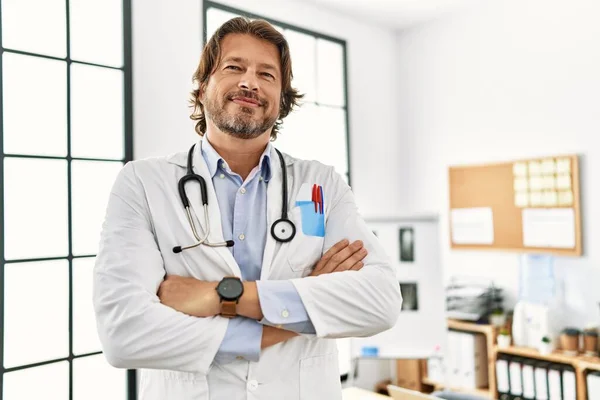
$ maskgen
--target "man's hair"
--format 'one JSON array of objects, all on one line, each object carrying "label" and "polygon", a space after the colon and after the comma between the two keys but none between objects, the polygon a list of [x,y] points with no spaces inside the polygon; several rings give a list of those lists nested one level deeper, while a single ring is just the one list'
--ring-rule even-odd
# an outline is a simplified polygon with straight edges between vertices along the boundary
[{"label": "man's hair", "polygon": [[276,139],[283,119],[292,111],[293,107],[299,105],[299,100],[304,96],[290,85],[293,77],[291,59],[288,44],[284,36],[269,23],[263,20],[253,20],[243,17],[236,17],[226,22],[220,27],[216,31],[204,47],[199,65],[193,76],[193,81],[198,87],[192,91],[190,101],[193,111],[190,118],[197,121],[195,128],[196,132],[202,137],[206,131],[206,118],[204,112],[204,107],[199,98],[200,89],[207,85],[210,77],[218,65],[221,55],[221,42],[229,34],[247,34],[274,44],[277,48],[280,56],[282,81],[282,89],[279,115],[271,133],[271,140]]}]

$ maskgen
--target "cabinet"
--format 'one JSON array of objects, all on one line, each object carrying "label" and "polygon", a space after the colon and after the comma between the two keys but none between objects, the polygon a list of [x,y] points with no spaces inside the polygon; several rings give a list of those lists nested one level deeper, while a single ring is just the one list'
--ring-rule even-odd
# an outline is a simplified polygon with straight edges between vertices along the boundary
[{"label": "cabinet", "polygon": [[587,373],[591,371],[600,371],[600,358],[596,357],[564,355],[558,350],[548,355],[542,355],[535,349],[516,347],[512,346],[507,348],[499,349],[496,343],[497,329],[490,325],[477,324],[450,319],[448,319],[448,330],[478,333],[483,334],[485,338],[488,373],[488,387],[478,389],[468,389],[450,380],[446,380],[453,383],[449,385],[435,380],[429,379],[427,371],[427,360],[421,360],[423,373],[423,383],[425,391],[444,389],[474,394],[491,399],[497,399],[496,362],[497,357],[502,354],[536,360],[565,364],[572,367],[575,371],[577,390],[577,400],[587,400],[586,379]]}]

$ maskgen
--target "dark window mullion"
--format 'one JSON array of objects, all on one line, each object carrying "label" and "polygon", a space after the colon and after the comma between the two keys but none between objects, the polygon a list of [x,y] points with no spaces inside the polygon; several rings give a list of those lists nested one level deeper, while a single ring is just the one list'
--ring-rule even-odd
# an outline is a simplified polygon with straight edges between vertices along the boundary
[{"label": "dark window mullion", "polygon": [[16,367],[12,367],[5,370],[5,372],[11,372],[38,367],[56,363],[68,361],[70,362],[75,359],[79,359],[83,358],[103,354],[99,350],[98,352],[88,353],[70,357],[65,357],[57,359],[49,360],[44,361],[31,364],[21,365]]},{"label": "dark window mullion", "polygon": [[68,211],[67,213],[68,223],[68,256],[69,270],[68,274],[69,284],[68,308],[69,344],[69,353],[68,357],[69,367],[69,400],[73,400],[73,299],[73,258],[72,241],[73,235],[72,212],[72,170],[71,147],[71,65],[72,63],[70,53],[70,0],[65,0],[66,21],[66,47],[67,75],[66,104],[67,118],[66,122],[67,130],[67,202]]},{"label": "dark window mullion", "polygon": [[[4,311],[5,301],[4,303],[5,259],[4,242],[5,234],[4,211],[4,155],[3,140],[4,136],[3,127],[3,63],[4,50],[0,50],[0,324],[4,327]],[[0,388],[4,387],[3,381],[4,375],[4,329],[0,329]],[[2,9],[0,0],[0,48],[2,47]],[[0,390],[0,400],[3,400],[3,390]]]},{"label": "dark window mullion", "polygon": [[[123,51],[124,87],[124,141],[124,149],[125,163],[133,160],[133,91],[132,62],[132,9],[131,0],[123,0],[123,34],[124,42]],[[127,400],[137,400],[137,377],[136,370],[127,370]]]},{"label": "dark window mullion", "polygon": [[40,159],[59,160],[63,160],[68,159],[72,161],[91,161],[112,162],[123,162],[123,159],[106,159],[100,158],[78,157],[67,157],[55,156],[41,155],[21,154],[17,154],[12,153],[3,155],[6,157],[19,158]]}]

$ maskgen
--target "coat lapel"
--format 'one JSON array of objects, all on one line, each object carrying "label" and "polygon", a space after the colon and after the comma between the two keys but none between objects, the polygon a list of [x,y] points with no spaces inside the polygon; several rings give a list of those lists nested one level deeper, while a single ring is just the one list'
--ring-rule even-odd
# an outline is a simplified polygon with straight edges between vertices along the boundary
[{"label": "coat lapel", "polygon": [[[271,228],[274,222],[281,218],[282,206],[282,187],[283,173],[279,157],[273,146],[270,157],[272,175],[268,185],[267,194],[267,232],[261,272],[261,279],[268,279],[274,257],[281,247],[282,244],[276,241],[271,234]],[[291,206],[291,197],[293,181],[293,175],[290,168],[286,168],[287,172],[288,213],[285,217],[289,218]],[[284,156],[284,160],[286,167],[291,164]]]},{"label": "coat lapel", "polygon": [[[195,147],[193,157],[193,171],[204,178],[206,182],[208,201],[208,212],[210,231],[208,241],[212,243],[225,241],[223,234],[221,222],[221,214],[212,180],[206,163],[202,154],[202,140],[200,140]],[[186,185],[186,192],[189,199],[190,205],[196,217],[196,226],[201,239],[206,232],[206,225],[204,209],[202,203],[199,183],[192,182]],[[241,271],[230,250],[225,247],[212,247],[201,245],[206,251],[214,250],[220,255],[230,268],[233,275],[241,277]],[[200,228],[198,228],[198,220],[199,224]]]}]

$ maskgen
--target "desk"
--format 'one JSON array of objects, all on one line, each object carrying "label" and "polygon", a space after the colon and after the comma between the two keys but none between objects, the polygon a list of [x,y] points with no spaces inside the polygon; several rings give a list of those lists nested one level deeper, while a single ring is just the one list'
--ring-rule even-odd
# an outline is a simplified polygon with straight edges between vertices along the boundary
[{"label": "desk", "polygon": [[386,396],[373,392],[358,388],[354,387],[343,389],[342,393],[343,395],[343,400],[391,400],[391,397]]}]

